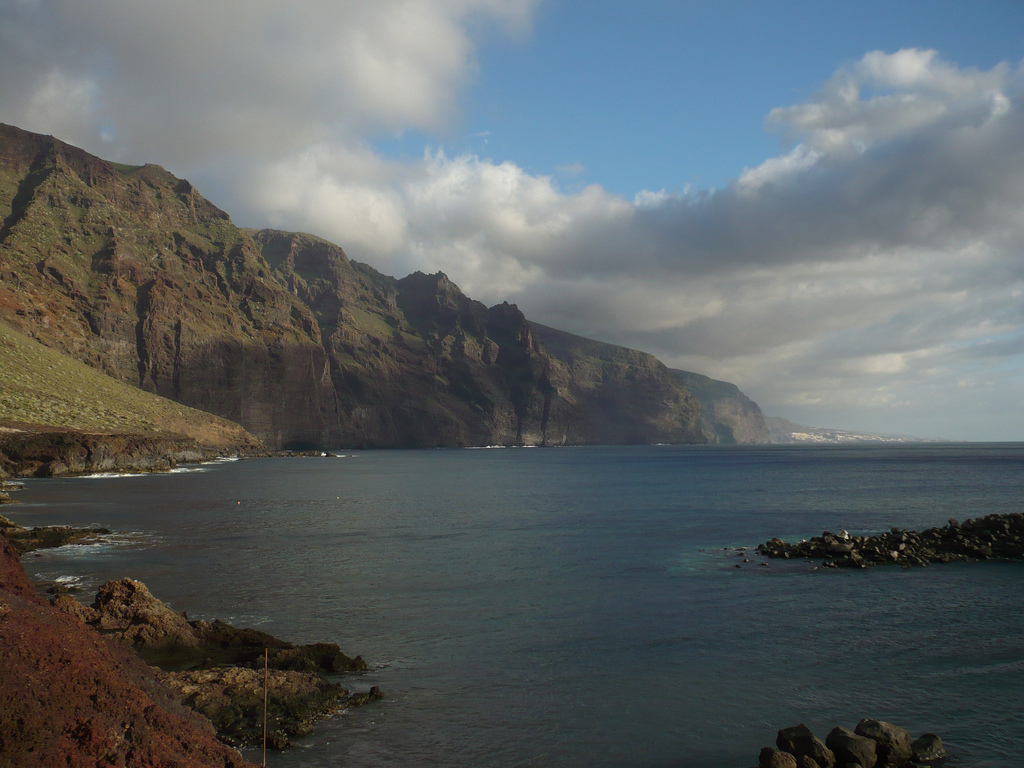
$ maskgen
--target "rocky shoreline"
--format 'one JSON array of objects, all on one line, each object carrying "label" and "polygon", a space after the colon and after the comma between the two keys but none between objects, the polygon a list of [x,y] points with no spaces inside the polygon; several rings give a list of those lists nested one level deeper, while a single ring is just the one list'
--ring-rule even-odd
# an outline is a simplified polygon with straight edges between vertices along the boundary
[{"label": "rocky shoreline", "polygon": [[187,437],[154,435],[89,433],[72,430],[42,430],[38,431],[0,431],[0,480],[9,477],[55,477],[105,472],[142,472],[167,471],[182,464],[203,462],[230,456],[263,456],[268,452],[256,442],[227,446],[209,446]]},{"label": "rocky shoreline", "polygon": [[50,604],[76,617],[84,623],[134,649],[142,659],[162,670],[160,678],[177,696],[179,700],[209,718],[224,741],[234,746],[260,746],[262,738],[265,675],[268,683],[268,747],[280,749],[289,747],[292,739],[310,733],[316,721],[344,709],[359,706],[384,697],[377,687],[357,694],[327,679],[344,673],[365,671],[368,667],[361,657],[350,658],[334,643],[296,645],[255,629],[237,628],[220,621],[189,620],[153,596],[141,582],[126,578],[102,584],[91,607],[64,593],[51,597]]},{"label": "rocky shoreline", "polygon": [[96,543],[112,532],[108,529],[100,527],[92,528],[81,528],[66,526],[40,526],[29,528],[19,525],[0,514],[0,535],[6,539],[19,555],[39,549],[58,547],[68,544],[85,544]]},{"label": "rocky shoreline", "polygon": [[995,560],[1024,560],[1024,513],[990,515],[961,522],[951,518],[946,526],[930,528],[920,532],[895,528],[885,533],[868,536],[852,536],[844,530],[837,534],[826,531],[821,536],[794,543],[775,538],[757,546],[757,552],[769,558],[794,559],[821,559],[823,568],[864,568],[877,565],[924,566],[929,564]]},{"label": "rocky shoreline", "polygon": [[[237,628],[220,621],[189,620],[152,596],[142,583],[126,578],[105,583],[90,606],[63,592],[45,601],[27,579],[16,546],[0,534],[0,693],[0,754],[18,766],[85,765],[124,765],[145,768],[175,764],[237,768],[251,767],[233,747],[263,744],[264,683],[267,691],[267,747],[285,749],[294,738],[308,734],[319,719],[383,698],[379,688],[353,693],[335,681],[340,674],[366,670],[365,661],[345,655],[335,643],[293,644],[257,630]],[[77,530],[63,527],[27,529],[12,524],[5,530],[24,533],[41,547],[61,545]]]},{"label": "rocky shoreline", "polygon": [[11,498],[10,493],[25,489],[24,488],[24,484],[12,482],[0,479],[0,505],[18,503],[16,499]]},{"label": "rocky shoreline", "polygon": [[158,680],[155,671],[125,645],[105,636],[43,600],[27,577],[14,548],[0,536],[0,702],[0,753],[5,764],[22,768],[51,768],[55,765],[82,766],[117,765],[139,768],[156,768],[175,764],[209,768],[255,768],[238,753],[219,740],[210,721],[180,703],[165,684]]},{"label": "rocky shoreline", "polygon": [[775,748],[765,747],[760,751],[758,768],[873,768],[877,766],[906,766],[929,765],[943,761],[947,755],[940,737],[929,733],[915,739],[904,729],[881,720],[863,718],[853,730],[838,726],[831,730],[823,743],[803,724],[781,729],[777,735]]}]

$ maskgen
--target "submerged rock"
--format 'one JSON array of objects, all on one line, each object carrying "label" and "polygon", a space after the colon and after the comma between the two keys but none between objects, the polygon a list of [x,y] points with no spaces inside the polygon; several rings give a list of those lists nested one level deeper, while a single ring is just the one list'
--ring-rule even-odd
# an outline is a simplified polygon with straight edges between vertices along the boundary
[{"label": "submerged rock", "polygon": [[53,548],[70,544],[86,544],[98,542],[111,533],[107,528],[79,528],[67,526],[39,526],[28,528],[15,523],[4,516],[0,516],[0,535],[4,536],[19,555],[40,549]]}]

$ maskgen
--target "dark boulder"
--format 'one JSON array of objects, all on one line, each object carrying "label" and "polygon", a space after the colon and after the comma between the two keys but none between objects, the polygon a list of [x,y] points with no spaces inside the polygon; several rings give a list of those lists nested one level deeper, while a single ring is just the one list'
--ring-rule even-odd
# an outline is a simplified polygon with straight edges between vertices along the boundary
[{"label": "dark boulder", "polygon": [[208,622],[199,620],[191,623],[205,653],[221,663],[262,668],[264,661],[264,648],[269,651],[269,667],[273,669],[331,674],[365,670],[368,666],[361,657],[352,658],[342,653],[338,645],[333,643],[316,643],[304,645],[297,645],[281,640],[259,630],[248,628],[237,628],[218,620]]},{"label": "dark boulder", "polygon": [[344,700],[344,705],[349,708],[355,708],[360,707],[371,702],[380,700],[384,698],[384,692],[377,686],[372,686],[369,691],[352,693]]},{"label": "dark boulder", "polygon": [[791,754],[782,750],[766,747],[761,750],[759,758],[759,768],[798,768],[798,764],[796,758]]},{"label": "dark boulder", "polygon": [[840,766],[853,763],[859,764],[863,768],[874,768],[877,762],[877,743],[872,739],[858,735],[854,731],[841,727],[836,727],[831,731],[826,739],[826,745],[834,753],[836,761]]},{"label": "dark boulder", "polygon": [[806,756],[812,759],[821,768],[833,768],[836,762],[835,754],[803,724],[782,729],[778,732],[776,744],[779,749],[797,757]]},{"label": "dark boulder", "polygon": [[928,763],[944,759],[947,756],[941,739],[938,735],[927,733],[912,742],[913,760],[920,763]]},{"label": "dark boulder", "polygon": [[339,646],[333,643],[316,643],[281,649],[274,654],[270,663],[276,669],[334,674],[355,671],[363,671],[367,669],[365,661],[360,657],[351,658],[341,652]]},{"label": "dark boulder", "polygon": [[879,763],[894,765],[904,765],[912,760],[913,756],[912,740],[910,734],[905,730],[884,721],[872,719],[863,719],[856,726],[855,733],[861,736],[872,739],[877,743],[877,754]]}]

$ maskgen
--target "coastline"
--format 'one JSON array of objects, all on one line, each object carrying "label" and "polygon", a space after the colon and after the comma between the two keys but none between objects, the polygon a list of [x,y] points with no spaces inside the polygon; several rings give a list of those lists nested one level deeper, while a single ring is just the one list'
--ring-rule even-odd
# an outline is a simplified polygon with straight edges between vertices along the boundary
[{"label": "coastline", "polygon": [[240,753],[219,742],[209,721],[178,702],[145,662],[123,645],[84,625],[79,619],[46,603],[29,580],[16,553],[4,537],[0,536],[0,642],[4,663],[0,665],[0,752],[13,765],[44,768],[63,762],[73,765],[125,764],[128,754],[136,768],[155,768],[175,762],[206,768],[254,768]]},{"label": "coastline", "polygon": [[261,457],[269,455],[262,443],[254,440],[213,444],[200,442],[193,438],[175,435],[87,432],[78,430],[37,427],[7,428],[0,432],[0,478],[55,477],[92,474],[106,472],[158,472],[171,470],[182,464],[200,463],[228,457]]},{"label": "coastline", "polygon": [[87,765],[117,758],[136,768],[155,768],[180,759],[197,768],[250,768],[236,748],[263,744],[264,694],[270,707],[265,746],[278,750],[290,747],[293,738],[309,734],[317,721],[345,709],[362,706],[384,697],[378,688],[353,693],[332,679],[339,674],[367,669],[362,657],[349,658],[332,642],[299,646],[253,629],[239,629],[222,622],[191,621],[152,596],[142,583],[125,578],[102,586],[91,606],[56,588],[48,603],[24,571],[21,553],[96,539],[98,530],[63,527],[25,529],[0,517],[0,656],[0,753],[24,766],[48,766],[66,759],[70,765]]}]

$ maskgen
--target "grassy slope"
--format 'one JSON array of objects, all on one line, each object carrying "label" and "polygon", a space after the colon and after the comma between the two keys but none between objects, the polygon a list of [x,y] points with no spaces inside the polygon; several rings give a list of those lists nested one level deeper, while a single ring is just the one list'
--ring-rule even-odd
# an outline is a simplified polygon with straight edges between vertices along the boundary
[{"label": "grassy slope", "polygon": [[163,436],[179,435],[192,438],[205,445],[216,446],[255,444],[254,439],[237,424],[156,396],[117,381],[88,366],[43,345],[0,323],[0,424],[34,426],[104,433],[132,433]]}]

